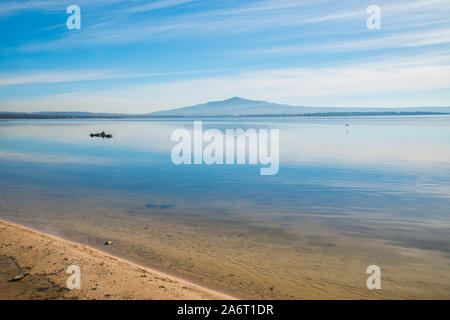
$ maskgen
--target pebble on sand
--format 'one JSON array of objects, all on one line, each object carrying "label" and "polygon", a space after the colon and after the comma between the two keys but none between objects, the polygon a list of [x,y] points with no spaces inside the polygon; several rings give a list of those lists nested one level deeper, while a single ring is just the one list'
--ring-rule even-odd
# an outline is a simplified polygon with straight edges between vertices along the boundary
[{"label": "pebble on sand", "polygon": [[20,280],[26,277],[24,276],[27,276],[27,273],[23,274],[20,274],[14,277],[13,279],[9,280],[9,282],[15,282]]}]

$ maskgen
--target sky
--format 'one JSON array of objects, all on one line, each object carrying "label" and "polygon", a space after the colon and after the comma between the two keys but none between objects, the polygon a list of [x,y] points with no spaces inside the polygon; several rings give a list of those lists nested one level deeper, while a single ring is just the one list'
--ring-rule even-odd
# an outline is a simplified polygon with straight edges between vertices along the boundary
[{"label": "sky", "polygon": [[[236,96],[297,106],[378,107],[450,106],[450,0],[218,0],[27,0],[1,0],[0,8],[0,111],[71,111],[133,113],[146,113],[230,98]],[[81,11],[81,29],[69,29],[65,23],[71,15],[66,12],[68,5],[78,5]],[[381,9],[380,29],[369,29],[366,22],[371,15],[366,9],[374,4]]]}]

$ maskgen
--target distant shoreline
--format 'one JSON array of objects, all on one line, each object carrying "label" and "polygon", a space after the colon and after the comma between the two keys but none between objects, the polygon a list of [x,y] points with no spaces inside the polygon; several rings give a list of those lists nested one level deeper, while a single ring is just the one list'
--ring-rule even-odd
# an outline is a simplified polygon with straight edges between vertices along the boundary
[{"label": "distant shoreline", "polygon": [[35,119],[39,120],[50,119],[48,120],[57,119],[191,119],[196,118],[200,119],[217,118],[283,118],[306,117],[355,117],[378,116],[413,116],[450,115],[450,113],[434,112],[323,112],[321,113],[289,114],[259,114],[237,115],[175,115],[171,116],[145,115],[113,115],[109,116],[85,115],[45,115],[29,113],[0,113],[0,122],[8,122],[4,119],[13,120],[20,120]]},{"label": "distant shoreline", "polygon": [[235,97],[220,101],[212,101],[200,104],[146,113],[135,113],[91,112],[71,110],[66,111],[46,110],[37,112],[15,111],[0,110],[0,119],[119,119],[188,119],[196,118],[200,119],[207,118],[269,118],[292,117],[344,117],[367,116],[409,116],[432,115],[450,115],[450,106],[395,107],[346,107],[308,106],[294,106],[269,102],[260,100],[251,100],[235,96]]}]

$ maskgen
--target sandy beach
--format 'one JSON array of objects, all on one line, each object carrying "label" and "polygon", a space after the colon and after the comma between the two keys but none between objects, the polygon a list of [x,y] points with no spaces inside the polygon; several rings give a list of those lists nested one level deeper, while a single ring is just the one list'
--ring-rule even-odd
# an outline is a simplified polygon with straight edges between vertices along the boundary
[{"label": "sandy beach", "polygon": [[[143,267],[120,258],[110,255],[88,246],[75,243],[49,235],[15,224],[0,220],[0,299],[233,299],[231,297],[149,268]],[[80,266],[81,273],[81,288],[69,290],[66,284],[68,277],[67,268],[72,265]]]}]

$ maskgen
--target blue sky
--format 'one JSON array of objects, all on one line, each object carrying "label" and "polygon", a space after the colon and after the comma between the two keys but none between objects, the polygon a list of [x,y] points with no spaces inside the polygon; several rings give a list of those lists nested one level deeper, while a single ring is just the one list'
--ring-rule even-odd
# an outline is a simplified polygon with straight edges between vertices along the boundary
[{"label": "blue sky", "polygon": [[[217,1],[213,0],[38,0],[20,1],[2,0],[0,6],[0,111],[74,111],[144,113],[238,96],[300,106],[372,107],[417,106],[450,106],[450,0],[340,0],[238,0]],[[66,8],[73,3],[81,7],[81,30],[68,30]],[[371,4],[381,7],[381,30],[370,30],[366,27],[367,9]]]}]

